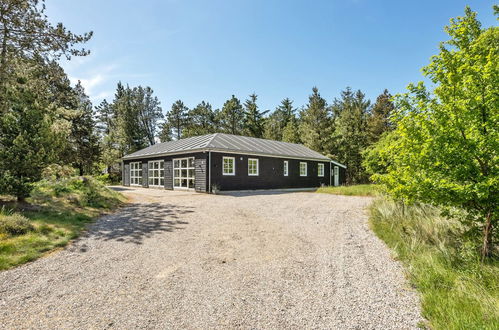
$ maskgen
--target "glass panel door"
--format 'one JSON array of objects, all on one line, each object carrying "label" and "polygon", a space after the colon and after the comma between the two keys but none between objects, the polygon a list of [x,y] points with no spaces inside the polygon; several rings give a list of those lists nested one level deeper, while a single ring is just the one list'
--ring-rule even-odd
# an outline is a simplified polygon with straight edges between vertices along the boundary
[{"label": "glass panel door", "polygon": [[194,188],[195,174],[194,157],[189,157],[187,158],[173,159],[174,168],[173,173],[173,178],[174,188],[183,188],[187,189]]}]

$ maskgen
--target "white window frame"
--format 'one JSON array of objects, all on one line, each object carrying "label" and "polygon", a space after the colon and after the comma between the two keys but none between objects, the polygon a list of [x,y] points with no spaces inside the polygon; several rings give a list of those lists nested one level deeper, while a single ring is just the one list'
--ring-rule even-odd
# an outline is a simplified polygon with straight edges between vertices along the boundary
[{"label": "white window frame", "polygon": [[[253,158],[248,158],[248,176],[258,176],[259,174],[259,159]],[[251,161],[256,161],[256,173],[250,173],[250,162],[253,162]]]},{"label": "white window frame", "polygon": [[[172,174],[173,189],[195,189],[195,157],[184,157],[182,158],[176,158],[172,160],[172,165],[173,169]],[[185,180],[188,183],[184,186],[181,182]],[[186,172],[186,176],[182,175],[183,170]],[[185,162],[185,166],[181,165],[184,160]],[[176,172],[178,172],[178,176],[175,175]],[[192,182],[192,187],[190,183],[190,182]],[[175,165],[177,162],[178,166]],[[175,182],[178,181],[178,184]]]},{"label": "white window frame", "polygon": [[130,185],[133,186],[142,186],[142,162],[131,162],[129,163],[130,169],[129,168],[130,177]]},{"label": "white window frame", "polygon": [[[236,167],[235,157],[228,157],[224,156],[222,162],[222,174],[225,176],[235,176],[236,171],[235,167]],[[232,172],[228,173],[225,172],[225,160],[232,160]]]},{"label": "white window frame", "polygon": [[[148,186],[155,187],[164,187],[165,183],[164,180],[165,176],[164,171],[164,160],[155,160],[153,161],[149,161],[148,164]],[[154,183],[154,179],[158,179],[158,185],[151,183],[151,178],[152,179]],[[155,166],[150,166],[156,163],[158,164],[158,168],[157,169],[153,168]],[[161,175],[161,172],[163,172],[163,175]],[[153,175],[150,174],[152,173]]]},{"label": "white window frame", "polygon": [[324,164],[322,163],[318,163],[318,177],[324,177]]},{"label": "white window frame", "polygon": [[[308,173],[308,164],[305,162],[300,162],[299,165],[299,172],[301,177],[306,177]],[[305,172],[303,175],[302,172],[302,165],[304,165]]]},{"label": "white window frame", "polygon": [[288,176],[289,174],[289,163],[288,161],[284,161],[283,164],[283,174],[284,176]]}]

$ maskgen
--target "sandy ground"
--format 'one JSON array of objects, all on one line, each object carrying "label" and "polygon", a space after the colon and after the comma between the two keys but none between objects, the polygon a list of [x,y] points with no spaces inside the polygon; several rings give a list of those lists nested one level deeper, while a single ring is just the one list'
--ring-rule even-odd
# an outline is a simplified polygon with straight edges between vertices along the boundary
[{"label": "sandy ground", "polygon": [[122,187],[123,192],[131,197],[132,203],[115,214],[102,217],[89,229],[88,233],[66,249],[20,267],[0,273],[0,328],[11,329],[33,328],[86,329],[185,328],[189,329],[226,328],[279,328],[402,329],[415,328],[421,319],[418,297],[405,280],[401,266],[390,257],[390,252],[368,228],[365,208],[370,198],[338,196],[305,192],[268,192],[215,195]]}]

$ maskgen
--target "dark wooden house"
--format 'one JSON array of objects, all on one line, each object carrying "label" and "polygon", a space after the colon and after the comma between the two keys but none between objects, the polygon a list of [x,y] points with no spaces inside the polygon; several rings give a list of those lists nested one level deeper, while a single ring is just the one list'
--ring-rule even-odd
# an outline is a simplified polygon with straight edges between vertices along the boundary
[{"label": "dark wooden house", "polygon": [[130,186],[154,187],[168,189],[190,189],[201,192],[210,192],[214,189],[221,190],[247,190],[297,188],[310,188],[325,185],[342,185],[345,181],[345,166],[326,157],[302,145],[277,141],[219,133],[211,134],[156,144],[123,157],[123,185]]}]

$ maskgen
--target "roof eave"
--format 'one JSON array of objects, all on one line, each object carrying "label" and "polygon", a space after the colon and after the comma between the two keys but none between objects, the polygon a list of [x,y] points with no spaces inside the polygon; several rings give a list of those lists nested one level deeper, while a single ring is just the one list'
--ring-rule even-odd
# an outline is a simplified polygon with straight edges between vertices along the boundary
[{"label": "roof eave", "polygon": [[[214,152],[234,154],[245,154],[255,156],[269,157],[276,158],[284,158],[304,160],[321,161],[330,162],[328,161],[334,162],[329,158],[325,157],[323,158],[302,156],[286,155],[277,155],[265,153],[251,152],[249,151],[233,150],[214,148],[199,148],[195,149],[181,151],[177,151],[161,153],[152,154],[148,154],[133,156],[125,156],[120,159],[125,160],[132,160],[165,156],[185,154],[189,153],[206,152]],[[337,163],[341,166],[345,167],[344,165]]]}]

